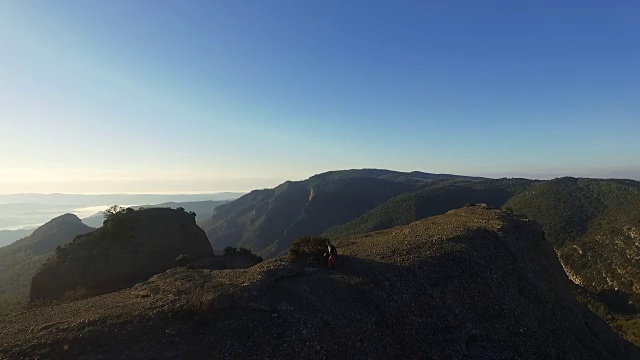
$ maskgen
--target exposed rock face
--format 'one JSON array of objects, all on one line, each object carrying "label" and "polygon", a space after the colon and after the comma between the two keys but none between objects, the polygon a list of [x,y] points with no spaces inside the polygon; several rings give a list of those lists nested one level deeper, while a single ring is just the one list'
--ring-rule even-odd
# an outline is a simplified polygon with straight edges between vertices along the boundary
[{"label": "exposed rock face", "polygon": [[476,206],[453,211],[404,226],[335,241],[339,252],[337,271],[328,271],[289,263],[281,259],[270,260],[244,270],[206,270],[172,269],[128,290],[51,308],[43,308],[0,319],[0,356],[31,357],[176,359],[244,358],[257,359],[341,358],[350,359],[640,359],[639,349],[621,339],[601,320],[575,301],[571,292],[571,284],[537,223],[502,211]]},{"label": "exposed rock face", "polygon": [[178,255],[185,254],[192,259],[214,255],[204,231],[197,226],[193,216],[181,210],[163,209],[147,209],[116,215],[101,228],[77,238],[71,243],[56,251],[55,255],[44,264],[33,277],[30,293],[31,299],[60,299],[65,296],[74,297],[83,297],[106,293],[130,286],[174,266],[174,260]]}]

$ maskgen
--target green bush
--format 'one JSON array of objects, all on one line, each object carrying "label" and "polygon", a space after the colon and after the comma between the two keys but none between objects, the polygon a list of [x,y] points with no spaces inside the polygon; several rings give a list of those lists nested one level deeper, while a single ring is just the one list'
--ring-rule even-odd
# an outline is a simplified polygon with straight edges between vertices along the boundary
[{"label": "green bush", "polygon": [[184,255],[180,255],[175,258],[175,266],[178,267],[184,267],[188,266],[191,262],[191,260],[188,256],[183,254]]},{"label": "green bush", "polygon": [[288,250],[287,257],[289,261],[296,262],[314,263],[318,265],[323,263],[323,256],[327,249],[326,242],[329,239],[322,237],[315,236],[311,237],[303,237],[298,239],[292,243]]}]

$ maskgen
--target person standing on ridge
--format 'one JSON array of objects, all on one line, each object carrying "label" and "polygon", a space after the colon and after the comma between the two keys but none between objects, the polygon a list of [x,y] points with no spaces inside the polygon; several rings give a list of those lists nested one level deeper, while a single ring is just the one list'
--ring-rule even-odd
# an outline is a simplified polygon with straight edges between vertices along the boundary
[{"label": "person standing on ridge", "polygon": [[335,269],[336,267],[336,263],[337,251],[335,247],[331,242],[327,240],[326,244],[327,246],[327,252],[325,253],[325,257],[329,256],[328,257],[328,269]]}]

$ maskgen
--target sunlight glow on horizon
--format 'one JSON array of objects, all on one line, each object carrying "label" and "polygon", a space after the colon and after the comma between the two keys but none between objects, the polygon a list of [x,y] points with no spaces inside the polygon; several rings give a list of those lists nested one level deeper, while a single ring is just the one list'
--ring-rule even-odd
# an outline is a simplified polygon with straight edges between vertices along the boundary
[{"label": "sunlight glow on horizon", "polygon": [[371,168],[494,177],[550,177],[563,176],[640,178],[640,148],[636,143],[640,128],[640,72],[636,71],[640,58],[639,6],[581,3],[580,9],[552,4],[510,5],[472,2],[443,6],[426,3],[369,3],[367,13],[357,4],[317,3],[276,3],[266,6],[255,1],[222,3],[194,0],[189,3],[115,0],[108,2],[66,1],[62,3],[8,0],[0,3],[0,174],[0,193],[204,193],[271,188],[286,180],[301,180],[328,170]]},{"label": "sunlight glow on horizon", "polygon": [[236,192],[245,193],[257,189],[274,187],[286,180],[278,179],[197,179],[193,180],[185,179],[179,181],[171,182],[164,180],[141,180],[133,181],[121,180],[114,182],[77,180],[73,182],[49,181],[42,181],[26,183],[11,183],[0,180],[0,194],[38,193],[43,194],[76,194],[91,195],[114,194],[172,194],[179,195],[194,194],[213,194],[227,192]]},{"label": "sunlight glow on horizon", "polygon": [[[248,193],[253,190],[273,188],[286,181],[301,181],[321,172],[347,169],[327,169],[299,177],[263,178],[174,179],[112,179],[107,181],[95,179],[57,180],[44,180],[20,182],[12,182],[5,179],[0,179],[0,195],[27,193],[52,194],[73,194],[92,195],[115,194],[156,194],[160,195],[211,194],[230,192]],[[533,172],[481,171],[469,172],[447,171],[426,171],[422,169],[388,169],[405,172],[418,171],[441,174],[446,173],[450,174],[494,178],[512,177],[545,180],[561,177],[624,178],[640,180],[640,171],[634,171],[630,169],[619,169],[583,171],[574,170],[565,172],[557,169],[551,172]]]}]

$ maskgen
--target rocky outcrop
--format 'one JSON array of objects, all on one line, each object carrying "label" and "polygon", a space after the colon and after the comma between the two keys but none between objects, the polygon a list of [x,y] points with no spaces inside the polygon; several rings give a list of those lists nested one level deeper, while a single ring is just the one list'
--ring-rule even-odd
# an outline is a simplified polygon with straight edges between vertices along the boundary
[{"label": "rocky outcrop", "polygon": [[639,349],[620,338],[601,320],[575,301],[571,284],[537,223],[526,218],[481,206],[472,206],[396,228],[342,239],[335,242],[339,252],[337,271],[329,271],[275,259],[241,270],[172,269],[128,290],[54,307],[37,309],[0,320],[0,357],[82,358],[197,359],[293,359],[306,358],[385,359],[640,359]]},{"label": "rocky outcrop", "polygon": [[193,215],[180,210],[162,209],[147,209],[117,214],[107,221],[102,228],[79,237],[69,244],[57,250],[54,256],[47,261],[33,277],[30,292],[31,299],[69,299],[86,297],[122,289],[149,278],[174,266],[174,259],[183,253],[193,259],[214,255],[204,231],[197,226]]}]

